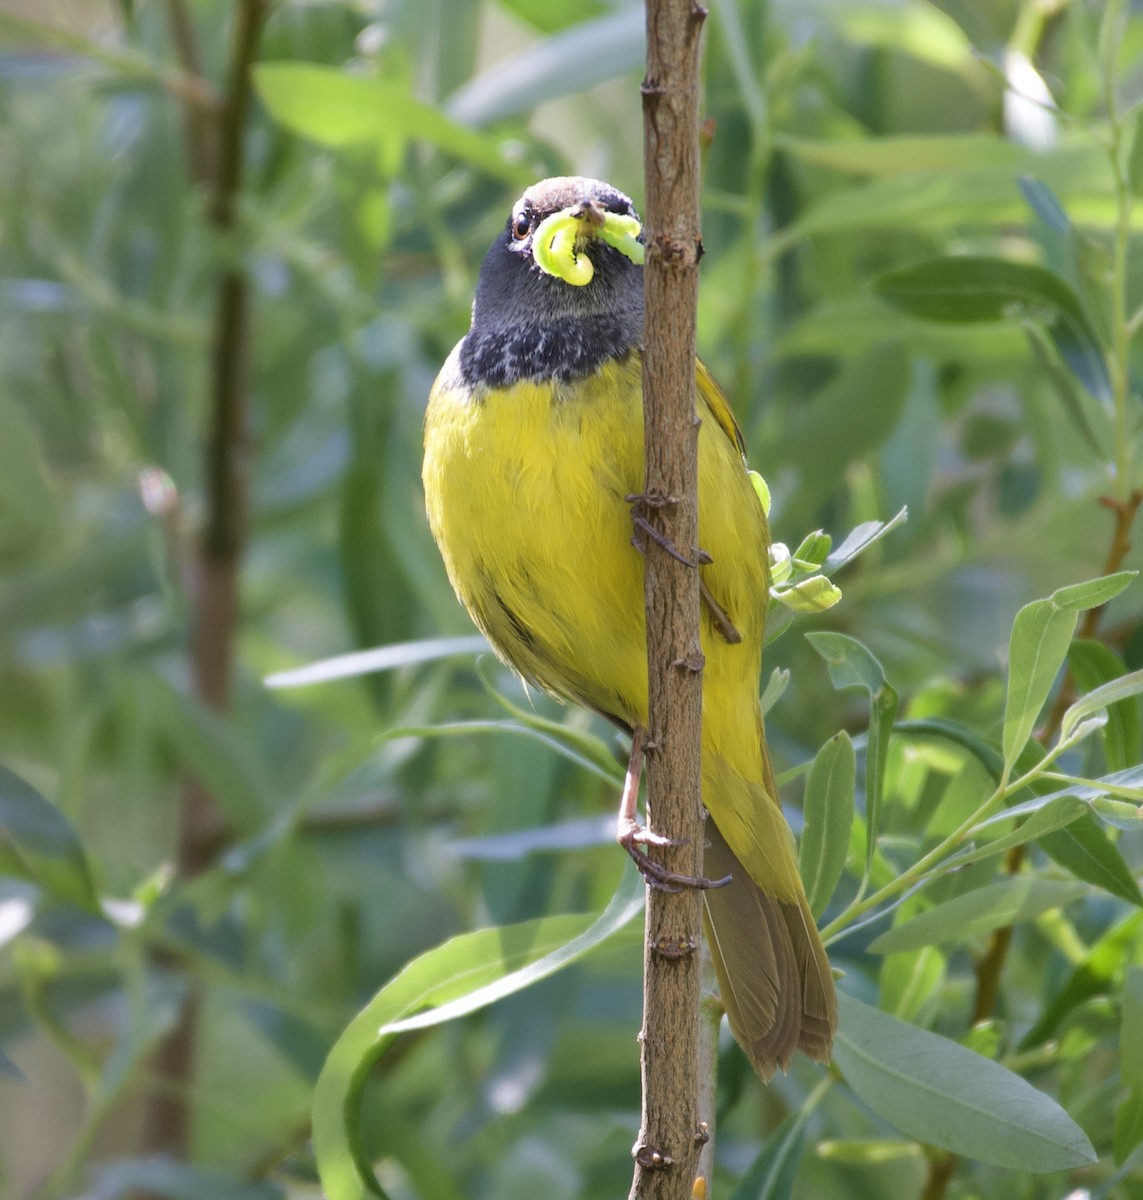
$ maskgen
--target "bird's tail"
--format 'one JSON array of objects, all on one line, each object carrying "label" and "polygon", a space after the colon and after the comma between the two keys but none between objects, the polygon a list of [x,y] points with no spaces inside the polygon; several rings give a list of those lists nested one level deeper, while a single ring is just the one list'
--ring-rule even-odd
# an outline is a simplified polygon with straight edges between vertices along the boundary
[{"label": "bird's tail", "polygon": [[[721,794],[706,825],[705,875],[711,878],[732,877],[729,885],[703,892],[706,932],[731,1031],[762,1079],[768,1079],[779,1065],[785,1071],[797,1049],[818,1062],[828,1062],[837,1021],[837,1001],[831,969],[797,873],[792,840],[777,804],[760,784],[752,784],[720,762],[716,781]],[[720,820],[737,842],[747,828],[749,844],[738,849],[765,881],[760,886],[717,826]],[[723,792],[727,785],[745,794],[731,798]]]}]

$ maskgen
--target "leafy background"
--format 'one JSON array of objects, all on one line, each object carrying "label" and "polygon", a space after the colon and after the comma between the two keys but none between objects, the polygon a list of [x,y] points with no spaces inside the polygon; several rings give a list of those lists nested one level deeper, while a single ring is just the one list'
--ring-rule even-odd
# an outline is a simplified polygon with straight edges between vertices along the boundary
[{"label": "leafy background", "polygon": [[[267,687],[266,676],[372,647],[472,636],[427,534],[418,480],[421,411],[437,367],[464,331],[479,260],[522,185],[563,170],[600,175],[640,198],[641,9],[604,0],[280,0],[269,9],[254,58],[255,99],[241,131],[245,173],[231,223],[220,229],[188,150],[187,113],[206,111],[188,77],[181,13],[214,93],[225,87],[241,0],[0,4],[0,751],[0,1186],[19,1196],[318,1197],[309,1123],[315,1085],[329,1049],[360,1007],[410,960],[459,933],[559,914],[602,912],[624,868],[606,833],[615,792],[607,729],[521,690],[468,640],[391,653],[384,672],[319,667],[317,684]],[[843,879],[822,921],[848,933],[830,951],[846,977],[846,1027],[874,1042],[882,1027],[868,1005],[1002,1062],[1064,1106],[1100,1156],[1093,1165],[1067,1128],[1048,1137],[1070,1165],[1026,1149],[1004,1169],[953,1155],[874,1101],[892,1085],[861,1080],[861,1046],[839,1056],[844,1082],[802,1062],[764,1090],[728,1041],[719,1059],[717,1194],[747,1197],[1143,1196],[1139,954],[1139,717],[1129,673],[1143,666],[1137,587],[1127,589],[1073,647],[1063,700],[1125,675],[1105,726],[1059,761],[1076,778],[1127,770],[1119,789],[1084,792],[1082,851],[983,857],[909,898],[901,915],[937,914],[918,932],[842,921],[865,867],[868,785],[881,789],[873,887],[901,875],[993,793],[988,754],[1022,751],[1045,695],[1005,712],[1010,632],[1020,606],[1139,559],[1125,550],[1139,472],[1130,349],[1137,286],[1132,207],[1143,155],[1134,151],[1143,23],[1126,3],[718,0],[707,25],[701,353],[730,395],[773,496],[775,533],[792,546],[819,526],[835,537],[908,506],[910,518],[839,575],[843,604],[795,624],[767,653],[790,681],[769,715],[770,739],[795,828],[801,828],[801,768],[848,731],[859,750],[857,821],[841,795]],[[372,1046],[358,1135],[392,1197],[599,1196],[625,1188],[638,1111],[639,948],[636,921],[569,967],[471,1017]],[[250,281],[250,499],[230,710],[214,712],[193,685],[195,538],[212,504],[203,469],[210,421],[212,309],[227,271]],[[229,823],[225,843],[194,878],[174,868],[187,777],[209,792]],[[866,727],[887,715],[877,664],[906,721],[951,721],[959,736],[881,738],[883,776],[866,771]],[[194,1010],[194,1074],[164,1083],[152,1055]],[[877,656],[865,690],[834,684],[851,643],[806,640],[807,629],[856,637]],[[191,1116],[185,1153],[146,1133],[156,1094],[184,1103]],[[1064,711],[1050,702],[1039,724],[1053,740]],[[1054,637],[1046,692],[1072,631]],[[946,1055],[932,1076],[943,1085],[964,1063]],[[974,1025],[985,979],[998,991]]]}]

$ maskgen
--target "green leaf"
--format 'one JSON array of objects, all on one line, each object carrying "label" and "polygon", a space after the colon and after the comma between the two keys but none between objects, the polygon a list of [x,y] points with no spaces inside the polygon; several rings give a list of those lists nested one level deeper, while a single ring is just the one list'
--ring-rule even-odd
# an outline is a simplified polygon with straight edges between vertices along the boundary
[{"label": "green leaf", "polygon": [[[1124,770],[1138,761],[1141,735],[1138,705],[1132,699],[1143,687],[1143,673],[1137,672],[1127,676],[1123,662],[1105,644],[1092,640],[1078,640],[1068,650],[1068,663],[1076,683],[1087,695],[1064,715],[1064,724],[1073,723],[1102,705],[1076,712],[1080,705],[1090,703],[1091,697],[1098,694],[1106,701],[1108,720],[1102,735],[1108,768],[1113,771]],[[1099,691],[1104,686],[1129,680],[1136,680],[1137,684],[1130,685],[1122,698]]]},{"label": "green leaf", "polygon": [[88,861],[77,833],[63,812],[19,776],[0,765],[0,874],[12,874],[32,881],[52,897],[98,913],[100,908]]},{"label": "green leaf", "polygon": [[415,99],[404,85],[369,76],[350,74],[341,69],[301,62],[262,63],[253,68],[254,85],[273,118],[300,135],[334,148],[370,142],[381,144],[418,140],[428,142],[447,154],[518,186],[530,180],[530,171],[504,160],[495,141],[447,116],[441,109]]},{"label": "green leaf", "polygon": [[1143,1141],[1143,1089],[1132,1086],[1128,1095],[1116,1111],[1113,1134],[1113,1148],[1114,1160],[1117,1166],[1122,1165],[1131,1154]]},{"label": "green leaf", "polygon": [[1023,164],[1033,162],[1031,154],[1007,139],[987,134],[948,136],[927,136],[903,135],[872,138],[832,138],[828,140],[815,140],[777,133],[774,138],[774,144],[802,161],[852,175],[873,176],[915,175],[921,172],[947,172],[955,176],[967,168],[997,165],[1014,172]]},{"label": "green leaf", "polygon": [[[956,869],[1008,851],[1015,846],[1039,839],[1045,835],[1066,827],[1081,817],[1087,810],[1086,802],[1075,796],[1058,796],[1043,803],[1039,803],[1028,819],[1005,835],[955,855],[945,864],[948,869]],[[1014,814],[1010,811],[997,814],[996,821],[1011,819]]]},{"label": "green leaf", "polygon": [[18,404],[6,394],[0,393],[0,555],[17,555],[34,547],[48,535],[57,518],[56,495],[47,475],[39,437],[34,426]]},{"label": "green leaf", "polygon": [[1045,880],[1024,876],[1018,876],[965,893],[901,923],[875,939],[867,948],[874,953],[887,953],[913,950],[923,946],[955,941],[960,942],[1000,928],[1032,919],[1050,910],[1064,906],[1088,894],[1089,888],[1082,882]]},{"label": "green leaf", "polygon": [[531,110],[543,102],[578,93],[597,84],[639,69],[644,63],[644,16],[641,8],[625,6],[595,20],[584,22],[534,44],[513,58],[503,58],[457,90],[444,102],[449,115],[467,125],[482,126]]},{"label": "green leaf", "polygon": [[1131,1088],[1143,1089],[1143,1040],[1139,1035],[1143,1027],[1143,967],[1132,965],[1127,968],[1122,989],[1121,1002],[1120,1070],[1122,1081]]},{"label": "green leaf", "polygon": [[1060,354],[1097,398],[1109,401],[1112,389],[1099,339],[1077,294],[1062,276],[1043,266],[984,256],[966,255],[927,260],[880,276],[873,285],[880,297],[918,318],[958,324],[992,322],[1018,317],[1045,321]]},{"label": "green leaf", "polygon": [[252,750],[250,742],[242,737],[233,724],[208,708],[194,697],[179,691],[158,675],[150,674],[141,681],[148,690],[152,717],[162,736],[184,769],[202,784],[240,831],[247,832],[260,827],[276,805],[278,799],[267,772]]},{"label": "green leaf", "polygon": [[932,946],[926,946],[911,952],[889,954],[884,959],[879,976],[879,1003],[882,1010],[905,1021],[913,1021],[918,1017],[927,1001],[937,994],[946,973],[947,961],[943,952]]},{"label": "green leaf", "polygon": [[868,871],[875,850],[880,817],[880,802],[883,789],[889,742],[897,709],[898,693],[887,683],[881,663],[862,643],[846,635],[832,632],[820,632],[805,635],[811,646],[828,662],[831,681],[837,689],[853,686],[863,687],[870,692],[871,714],[866,750],[865,802],[867,836],[866,867]]},{"label": "green leaf", "polygon": [[415,959],[378,992],[341,1035],[330,1052],[314,1092],[313,1115],[314,1150],[323,1187],[330,1200],[361,1200],[370,1193],[383,1197],[363,1143],[359,1117],[362,1094],[372,1066],[400,1031],[424,1027],[463,1016],[528,986],[570,964],[628,923],[643,908],[644,888],[638,873],[630,865],[610,904],[598,919],[582,916],[552,917],[460,935]]},{"label": "green leaf", "polygon": [[908,512],[906,508],[902,508],[888,522],[870,521],[856,526],[843,541],[841,545],[832,551],[825,560],[824,567],[825,572],[831,575],[876,543],[907,520]]},{"label": "green leaf", "polygon": [[1078,618],[1078,612],[1105,603],[1125,588],[1134,577],[1135,572],[1122,572],[1059,589],[1046,599],[1034,601],[1017,612],[1010,639],[1008,691],[1005,710],[1002,744],[1006,766],[1011,767],[1030,738],[1036,721],[1065,658]]},{"label": "green leaf", "polygon": [[1114,437],[1109,411],[1095,400],[1089,390],[1081,386],[1075,373],[1064,361],[1059,349],[1040,325],[1033,320],[1024,320],[1022,326],[1037,365],[1042,373],[1052,382],[1054,390],[1072,421],[1094,455],[1100,460],[1112,457],[1111,447]]},{"label": "green leaf", "polygon": [[1067,980],[1044,1009],[1033,1027],[1020,1041],[1018,1050],[1025,1051],[1040,1045],[1055,1034],[1063,1020],[1076,1008],[1092,997],[1108,994],[1130,960],[1143,928],[1143,912],[1135,912],[1117,924],[1100,938],[1076,966]]},{"label": "green leaf", "polygon": [[804,801],[804,829],[800,847],[799,868],[813,916],[818,919],[827,906],[843,870],[848,851],[854,806],[856,756],[850,738],[843,730],[829,740],[816,755],[807,777]]},{"label": "green leaf", "polygon": [[792,1194],[794,1182],[803,1153],[807,1115],[796,1111],[788,1117],[767,1137],[763,1148],[741,1179],[730,1196],[730,1200],[789,1200]]},{"label": "green leaf", "polygon": [[1075,876],[1131,903],[1143,907],[1143,896],[1131,870],[1114,844],[1110,841],[1097,820],[1090,814],[1085,814],[1065,828],[1042,836],[1038,843],[1055,861],[1066,868]]},{"label": "green leaf", "polygon": [[215,1200],[282,1200],[283,1190],[275,1183],[245,1181],[216,1169],[154,1158],[117,1160],[101,1164],[93,1168],[97,1181],[94,1195],[115,1197],[142,1194],[165,1197],[169,1200],[201,1200],[205,1197]]},{"label": "green leaf", "polygon": [[1056,1102],[1007,1069],[947,1039],[904,1023],[841,992],[838,997],[841,1020],[833,1055],[849,1086],[868,1107],[907,1135],[976,1161],[1033,1173],[1055,1172],[1093,1163],[1097,1157],[1085,1134]]},{"label": "green leaf", "polygon": [[305,686],[402,668],[423,663],[456,657],[464,657],[488,652],[491,648],[483,636],[440,638],[392,644],[333,657],[269,675],[263,681],[267,688],[288,688]]}]

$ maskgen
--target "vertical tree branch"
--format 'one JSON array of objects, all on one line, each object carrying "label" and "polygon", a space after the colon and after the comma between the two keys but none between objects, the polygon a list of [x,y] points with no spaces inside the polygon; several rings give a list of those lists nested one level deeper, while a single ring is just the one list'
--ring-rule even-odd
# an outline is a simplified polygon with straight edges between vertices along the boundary
[{"label": "vertical tree branch", "polygon": [[[191,675],[196,697],[218,712],[229,706],[234,642],[238,623],[238,577],[247,531],[248,484],[247,439],[249,391],[249,286],[246,272],[228,241],[234,236],[236,204],[243,180],[245,135],[251,94],[251,68],[271,0],[242,0],[236,6],[227,84],[213,136],[207,137],[200,125],[188,126],[188,150],[192,173],[209,170],[208,219],[222,243],[226,257],[215,295],[210,374],[210,416],[205,465],[205,521],[194,566],[189,649]],[[191,1138],[188,1093],[192,1087],[200,995],[192,984],[175,1027],[159,1046],[152,1066],[159,1080],[147,1103],[142,1140],[144,1150],[184,1158]],[[228,826],[211,795],[194,779],[186,779],[180,797],[177,867],[180,878],[192,877],[208,867],[229,836]],[[181,56],[191,63],[197,62],[190,26],[178,0],[173,0],[170,13]]]},{"label": "vertical tree branch", "polygon": [[[698,194],[698,70],[700,37],[705,10],[688,0],[647,0],[647,72],[643,87],[646,205],[645,334],[643,368],[647,511],[661,533],[686,556],[697,546],[697,420],[695,412],[695,321],[700,241]],[[631,1200],[690,1200],[703,1140],[698,1095],[701,899],[694,888],[672,893],[651,888],[646,917],[644,1016],[641,1057],[643,1092],[641,1131],[636,1145]],[[699,573],[649,539],[645,559],[649,683],[648,810],[652,829],[681,843],[661,850],[668,868],[689,875],[702,874],[702,840],[700,772],[702,668],[699,628]]]}]

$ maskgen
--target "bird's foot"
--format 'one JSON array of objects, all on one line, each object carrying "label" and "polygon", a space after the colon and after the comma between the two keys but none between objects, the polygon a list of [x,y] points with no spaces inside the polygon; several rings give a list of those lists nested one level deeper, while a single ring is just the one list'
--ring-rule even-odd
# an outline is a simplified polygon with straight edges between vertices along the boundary
[{"label": "bird's foot", "polygon": [[650,856],[642,847],[648,845],[661,847],[683,845],[684,841],[657,834],[642,826],[635,819],[621,819],[617,833],[617,840],[634,861],[647,884],[665,892],[676,893],[688,888],[705,890],[727,886],[731,881],[731,875],[717,880],[672,871]]},{"label": "bird's foot", "polygon": [[630,543],[641,553],[646,553],[646,539],[650,539],[680,563],[692,568],[710,564],[713,560],[709,554],[700,548],[695,548],[693,559],[682,553],[672,540],[654,527],[647,516],[650,512],[676,506],[679,502],[677,497],[653,493],[628,494],[623,498],[632,507],[632,523],[635,530]]}]

